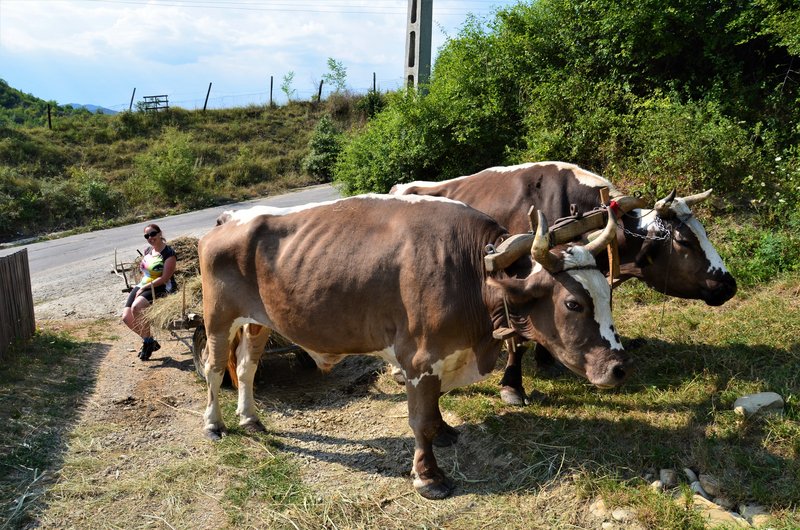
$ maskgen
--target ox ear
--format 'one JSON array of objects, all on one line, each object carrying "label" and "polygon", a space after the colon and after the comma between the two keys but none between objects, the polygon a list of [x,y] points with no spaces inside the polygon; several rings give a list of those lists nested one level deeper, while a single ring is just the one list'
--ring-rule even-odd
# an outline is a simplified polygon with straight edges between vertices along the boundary
[{"label": "ox ear", "polygon": [[504,274],[495,276],[489,276],[486,281],[488,286],[498,291],[512,304],[519,305],[529,302],[533,299],[539,298],[544,296],[548,293],[548,288],[546,283],[541,276],[533,274],[525,278],[514,278]]}]

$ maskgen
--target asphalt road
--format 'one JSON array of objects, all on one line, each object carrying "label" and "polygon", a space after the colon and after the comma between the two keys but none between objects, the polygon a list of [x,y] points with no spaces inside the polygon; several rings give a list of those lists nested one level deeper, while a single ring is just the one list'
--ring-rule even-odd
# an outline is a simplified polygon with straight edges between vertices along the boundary
[{"label": "asphalt road", "polygon": [[216,218],[225,210],[246,208],[258,205],[285,207],[336,199],[341,196],[331,185],[319,185],[286,194],[161,218],[145,220],[137,224],[70,236],[58,239],[0,249],[0,257],[27,249],[34,306],[37,322],[67,318],[105,318],[119,314],[127,296],[122,290],[125,280],[113,274],[116,250],[119,261],[131,262],[135,258],[137,249],[142,250],[148,245],[143,238],[143,229],[150,221],[158,224],[168,240],[183,236],[200,237],[215,226]]},{"label": "asphalt road", "polygon": [[223,211],[261,205],[284,207],[335,199],[341,196],[331,185],[320,185],[282,195],[206,209],[183,214],[145,221],[141,223],[75,235],[53,240],[0,249],[0,257],[17,252],[23,248],[27,248],[32,282],[40,275],[46,275],[49,269],[87,261],[101,260],[112,268],[114,261],[114,250],[118,249],[118,254],[128,261],[135,257],[136,249],[144,249],[147,245],[142,236],[146,223],[154,222],[159,225],[167,239],[183,236],[200,237],[215,226],[216,219]]}]

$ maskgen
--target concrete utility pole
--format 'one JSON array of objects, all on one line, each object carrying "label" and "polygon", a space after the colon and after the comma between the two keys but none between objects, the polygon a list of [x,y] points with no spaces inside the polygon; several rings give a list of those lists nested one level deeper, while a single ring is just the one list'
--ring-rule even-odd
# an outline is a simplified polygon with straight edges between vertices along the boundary
[{"label": "concrete utility pole", "polygon": [[405,67],[406,83],[408,88],[417,88],[420,83],[424,84],[429,81],[431,70],[432,7],[433,0],[409,0],[406,42],[406,60]]}]

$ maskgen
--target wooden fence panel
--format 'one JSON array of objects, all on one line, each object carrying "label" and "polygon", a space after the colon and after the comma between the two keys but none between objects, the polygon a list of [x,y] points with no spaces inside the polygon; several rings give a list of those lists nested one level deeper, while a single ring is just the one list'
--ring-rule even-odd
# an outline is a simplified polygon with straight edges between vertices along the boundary
[{"label": "wooden fence panel", "polygon": [[25,340],[31,337],[35,331],[35,319],[27,249],[20,251],[5,257],[0,257],[0,359],[4,356],[10,344],[17,339]]}]

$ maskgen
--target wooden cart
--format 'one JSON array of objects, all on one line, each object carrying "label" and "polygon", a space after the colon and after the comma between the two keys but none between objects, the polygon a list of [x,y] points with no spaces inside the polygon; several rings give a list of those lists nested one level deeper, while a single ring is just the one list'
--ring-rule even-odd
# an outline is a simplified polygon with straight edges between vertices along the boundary
[{"label": "wooden cart", "polygon": [[[186,313],[186,291],[181,289],[182,303],[181,316],[170,321],[165,329],[178,339],[176,331],[186,331],[193,330],[191,348],[196,372],[200,378],[204,378],[204,368],[205,360],[204,353],[207,337],[202,316],[195,313]],[[264,354],[280,354],[293,353],[301,367],[305,369],[316,368],[316,363],[303,349],[273,332],[273,336],[269,339]],[[125,285],[122,292],[130,292],[135,284],[133,280],[133,271],[137,269],[135,262],[124,262],[118,261],[116,248],[115,251],[115,262],[112,272],[124,279]],[[236,381],[235,373],[229,373],[227,377],[230,381]]]}]

